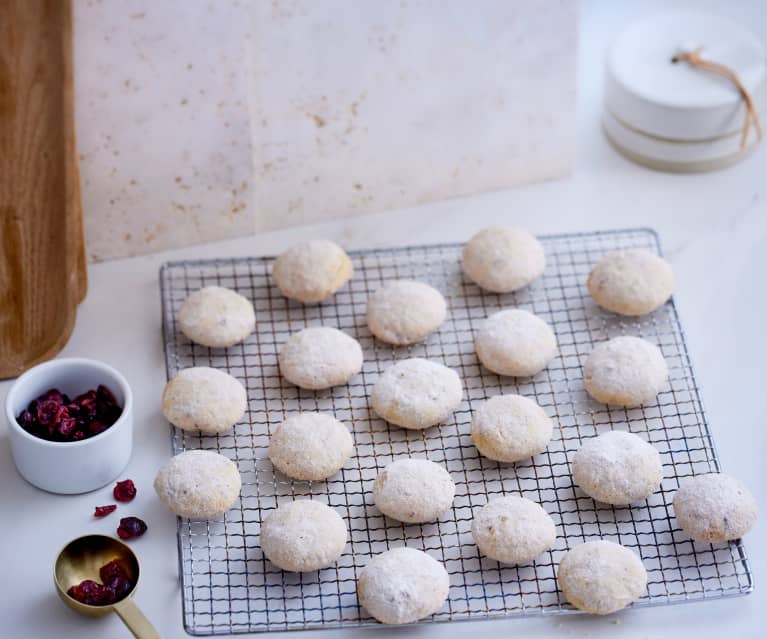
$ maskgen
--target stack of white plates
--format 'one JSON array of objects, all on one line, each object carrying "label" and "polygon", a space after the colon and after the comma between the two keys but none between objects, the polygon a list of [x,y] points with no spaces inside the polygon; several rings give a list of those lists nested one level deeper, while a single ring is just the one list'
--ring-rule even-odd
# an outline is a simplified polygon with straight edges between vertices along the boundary
[{"label": "stack of white plates", "polygon": [[702,171],[724,167],[744,158],[758,142],[756,130],[752,124],[745,147],[740,144],[746,117],[745,103],[735,85],[727,79],[699,68],[693,68],[685,62],[673,63],[670,59],[680,51],[690,51],[702,47],[702,58],[725,65],[735,72],[752,97],[758,112],[762,113],[767,95],[767,55],[761,42],[746,28],[726,18],[695,12],[681,12],[656,15],[634,23],[616,39],[608,54],[605,107],[603,125],[608,139],[622,154],[639,163],[658,170],[685,172]]}]

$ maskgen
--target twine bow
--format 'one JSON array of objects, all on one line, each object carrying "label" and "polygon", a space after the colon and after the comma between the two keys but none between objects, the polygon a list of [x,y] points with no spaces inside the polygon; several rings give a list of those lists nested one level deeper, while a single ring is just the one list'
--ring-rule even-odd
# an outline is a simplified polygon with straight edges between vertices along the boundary
[{"label": "twine bow", "polygon": [[743,99],[746,109],[746,115],[741,137],[740,146],[742,150],[746,145],[751,125],[753,124],[757,133],[758,141],[762,139],[762,129],[758,112],[754,105],[752,97],[735,72],[723,64],[703,59],[701,55],[703,48],[700,47],[694,50],[677,53],[671,60],[672,63],[687,62],[691,67],[705,70],[717,74],[726,78],[734,84]]}]

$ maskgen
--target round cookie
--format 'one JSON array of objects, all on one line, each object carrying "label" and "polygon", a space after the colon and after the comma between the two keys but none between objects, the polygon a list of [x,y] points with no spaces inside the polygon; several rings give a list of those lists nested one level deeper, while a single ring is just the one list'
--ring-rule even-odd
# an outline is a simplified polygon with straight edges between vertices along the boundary
[{"label": "round cookie", "polygon": [[493,372],[503,376],[524,377],[533,376],[545,368],[557,352],[557,340],[552,330],[542,319],[527,311],[519,309],[510,309],[495,313],[485,320],[475,338],[475,346],[478,357],[484,366]]},{"label": "round cookie", "polygon": [[522,229],[503,227],[494,227],[482,230],[472,237],[463,249],[463,269],[468,278],[482,288],[497,293],[505,293],[515,291],[528,285],[543,273],[545,266],[545,257],[543,247],[535,237]]},{"label": "round cookie", "polygon": [[451,507],[455,494],[456,487],[449,474],[442,466],[423,458],[407,458],[397,460],[387,465],[376,477],[373,487],[373,496],[376,507],[387,516],[406,523],[424,523],[437,520],[439,516]]},{"label": "round cookie", "polygon": [[331,414],[315,412],[303,412],[289,417],[279,425],[269,438],[268,456],[275,468],[294,479],[317,481],[325,479],[337,473],[354,452],[354,444],[352,436],[347,428]]},{"label": "round cookie", "polygon": [[340,558],[346,545],[347,537],[347,528],[342,518],[337,512],[321,502],[305,499],[282,504],[263,519],[259,534],[260,545],[265,557],[281,569],[292,572],[310,572],[332,565]]},{"label": "round cookie", "polygon": [[315,303],[327,299],[352,278],[353,266],[348,256],[340,246],[328,240],[311,240],[294,246],[284,252],[275,259],[272,270],[272,278],[284,296],[305,303]]},{"label": "round cookie", "polygon": [[614,505],[626,505],[645,499],[659,489],[663,476],[663,469],[659,453],[656,448],[634,434],[621,431],[611,431],[587,440],[574,454],[572,460],[572,474],[575,481],[585,493],[597,501]]},{"label": "round cookie", "polygon": [[645,249],[628,249],[608,253],[591,271],[588,278],[588,289],[595,302],[604,309],[627,316],[638,316],[653,312],[663,305],[671,296],[674,286],[674,276],[670,264],[659,256]]},{"label": "round cookie", "polygon": [[165,386],[162,398],[162,411],[167,420],[177,427],[186,430],[203,432],[209,434],[222,433],[232,428],[243,416],[247,407],[247,397],[245,388],[237,379],[222,371],[208,367],[192,367],[178,372]]},{"label": "round cookie", "polygon": [[229,289],[216,286],[208,286],[190,294],[180,307],[177,316],[177,321],[181,332],[194,342],[209,347],[229,347],[246,339],[255,330],[255,314],[252,303],[241,295]]},{"label": "round cookie", "polygon": [[573,606],[588,613],[602,615],[609,614],[622,609],[642,596],[647,588],[647,574],[640,558],[633,552],[624,546],[604,540],[598,540],[581,544],[568,551],[560,562],[557,573],[558,583],[565,597]]},{"label": "round cookie", "polygon": [[449,576],[443,565],[425,552],[407,547],[399,547],[387,551],[374,557],[361,572],[358,580],[357,591],[360,604],[379,622],[387,624],[400,624],[411,623],[438,612],[443,606],[449,594]]},{"label": "round cookie", "polygon": [[755,498],[741,482],[735,478],[724,474],[712,473],[693,477],[683,482],[679,487],[673,499],[674,514],[682,529],[692,538],[699,541],[713,543],[739,539],[754,527],[757,517],[757,504]]},{"label": "round cookie", "polygon": [[553,547],[556,539],[556,528],[552,519],[541,506],[530,500],[516,496],[506,496],[490,500],[474,515],[471,530],[473,539],[482,554],[505,564],[526,564],[534,560],[537,556]]},{"label": "round cookie", "polygon": [[407,429],[424,429],[442,422],[459,406],[462,398],[462,387],[460,378],[455,371],[441,364],[420,358],[412,358],[399,361],[390,367],[376,380],[371,396],[372,407],[376,414],[389,422]]},{"label": "round cookie", "polygon": [[588,357],[584,367],[584,383],[586,391],[596,400],[602,403],[631,407],[640,405],[654,400],[665,384],[669,374],[667,365],[659,348],[646,340],[631,336],[620,336],[599,344],[593,350]]},{"label": "round cookie", "polygon": [[281,373],[288,381],[302,388],[315,390],[328,388],[346,383],[361,370],[363,359],[362,350],[357,340],[332,327],[310,327],[291,335],[280,350],[278,359]]},{"label": "round cookie", "polygon": [[483,402],[475,412],[471,424],[471,436],[474,444],[482,455],[499,462],[511,463],[531,457],[545,450],[552,437],[553,426],[552,421],[542,408],[531,399],[517,395],[497,395]]},{"label": "round cookie", "polygon": [[399,280],[385,285],[369,297],[367,304],[367,322],[370,330],[377,339],[396,345],[410,344],[423,340],[443,323],[446,315],[446,302],[440,292],[425,283],[409,280]]},{"label": "round cookie", "polygon": [[236,501],[239,496],[241,487],[241,478],[236,464],[224,456],[214,452],[205,450],[189,450],[172,457],[157,473],[154,483],[154,488],[161,501],[176,515],[190,519],[212,519],[222,516]]}]

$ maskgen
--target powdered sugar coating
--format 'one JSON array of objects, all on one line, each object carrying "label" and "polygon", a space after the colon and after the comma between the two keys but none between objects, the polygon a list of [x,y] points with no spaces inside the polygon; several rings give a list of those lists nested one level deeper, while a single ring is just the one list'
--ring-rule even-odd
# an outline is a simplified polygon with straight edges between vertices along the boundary
[{"label": "powdered sugar coating", "polygon": [[373,487],[373,496],[376,507],[387,516],[406,523],[423,523],[437,520],[439,516],[451,507],[455,494],[456,487],[449,474],[443,467],[429,460],[420,458],[397,459],[385,467],[376,477]]},{"label": "powdered sugar coating", "polygon": [[591,271],[588,278],[588,288],[592,297],[598,305],[610,311],[629,316],[639,316],[655,311],[670,298],[674,287],[674,276],[670,264],[659,256],[645,249],[635,248],[611,252],[602,259]]},{"label": "powdered sugar coating", "polygon": [[557,353],[557,340],[550,326],[536,315],[521,309],[510,309],[498,312],[487,318],[476,335],[475,344],[477,354],[484,367],[500,375],[522,377],[533,376],[545,368]]},{"label": "powdered sugar coating", "polygon": [[458,407],[462,399],[462,387],[460,378],[455,371],[441,364],[420,358],[410,358],[398,362],[390,367],[376,380],[371,396],[371,402],[374,412],[387,421],[404,428],[413,429],[424,429],[442,422]]},{"label": "powdered sugar coating", "polygon": [[358,581],[357,588],[359,603],[379,622],[387,624],[400,624],[411,623],[438,612],[443,606],[448,597],[450,582],[449,575],[441,563],[423,551],[405,547],[399,547],[387,551],[374,557],[361,572]]},{"label": "powdered sugar coating", "polygon": [[473,539],[482,554],[503,563],[510,564],[526,564],[534,560],[537,556],[553,547],[556,539],[556,528],[552,519],[541,506],[530,500],[516,496],[505,496],[492,499],[474,514],[471,530]]},{"label": "powdered sugar coating", "polygon": [[545,266],[545,255],[541,243],[530,233],[522,229],[505,227],[490,227],[482,230],[472,237],[463,249],[463,270],[470,279],[481,287],[492,292],[503,293],[515,291],[528,285],[543,273]]},{"label": "powdered sugar coating", "polygon": [[573,606],[589,613],[603,615],[618,611],[640,598],[647,588],[647,574],[640,558],[628,548],[606,540],[597,540],[581,544],[568,551],[561,561],[557,573],[558,583],[566,598]]},{"label": "powdered sugar coating", "polygon": [[340,515],[335,510],[320,502],[307,499],[303,499],[282,504],[262,520],[259,536],[260,545],[265,557],[281,569],[292,572],[308,572],[318,570],[334,564],[343,553],[347,540],[347,527]]},{"label": "powdered sugar coating", "polygon": [[154,482],[154,488],[161,501],[178,516],[193,519],[210,519],[219,517],[232,507],[239,496],[241,488],[241,478],[236,464],[224,456],[214,452],[205,450],[189,450],[172,457],[158,472]]},{"label": "powdered sugar coating", "polygon": [[620,336],[597,345],[589,355],[584,368],[584,383],[586,390],[593,398],[602,403],[632,407],[652,401],[662,389],[668,378],[668,367],[659,348],[646,340],[631,336]]},{"label": "powdered sugar coating", "polygon": [[354,444],[352,436],[347,428],[331,414],[315,412],[303,412],[289,417],[279,425],[270,437],[268,455],[273,464],[278,470],[295,479],[317,481],[325,479],[337,473],[348,460],[354,452]]},{"label": "powdered sugar coating", "polygon": [[695,540],[712,543],[739,539],[754,527],[757,517],[757,504],[755,498],[741,482],[732,476],[718,473],[712,473],[692,477],[681,484],[673,499],[674,513],[679,524],[686,533]]},{"label": "powdered sugar coating", "polygon": [[663,468],[660,455],[656,448],[635,434],[621,431],[611,431],[585,441],[575,453],[572,460],[572,474],[575,481],[585,493],[598,501],[615,505],[626,505],[645,499],[659,489],[663,476]]},{"label": "powdered sugar coating", "polygon": [[329,327],[310,327],[291,335],[281,348],[278,359],[281,373],[290,382],[302,388],[315,390],[328,388],[346,383],[361,370],[363,359],[362,350],[357,340],[337,329]]},{"label": "powdered sugar coating", "polygon": [[222,371],[208,367],[192,367],[178,372],[165,386],[162,398],[162,410],[165,417],[175,426],[184,430],[205,432],[209,434],[222,433],[232,428],[243,416],[247,407],[247,396],[245,388],[237,379]]},{"label": "powdered sugar coating", "polygon": [[276,258],[272,270],[272,276],[276,285],[286,297],[306,303],[316,303],[328,298],[351,279],[353,271],[352,263],[343,249],[333,242],[326,240],[311,240],[291,247]]},{"label": "powdered sugar coating", "polygon": [[180,330],[192,341],[208,347],[229,347],[246,339],[255,330],[255,314],[252,303],[241,295],[229,289],[217,286],[208,286],[191,293],[179,308],[177,319]]},{"label": "powdered sugar coating", "polygon": [[482,455],[497,461],[510,463],[530,457],[544,451],[551,439],[553,428],[552,421],[543,409],[534,401],[523,396],[510,394],[495,396],[481,403],[474,413],[471,425],[472,441]]},{"label": "powdered sugar coating", "polygon": [[443,323],[446,313],[446,302],[441,293],[425,283],[409,280],[399,280],[387,284],[370,296],[367,303],[367,320],[369,328],[375,337],[385,342],[397,345],[411,344],[423,340]]}]

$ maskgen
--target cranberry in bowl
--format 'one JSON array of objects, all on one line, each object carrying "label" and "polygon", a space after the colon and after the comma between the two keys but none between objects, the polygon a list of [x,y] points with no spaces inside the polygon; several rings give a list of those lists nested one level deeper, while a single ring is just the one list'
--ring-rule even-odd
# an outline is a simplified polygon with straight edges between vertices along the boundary
[{"label": "cranberry in bowl", "polygon": [[47,491],[62,494],[74,494],[92,491],[112,482],[124,469],[131,455],[133,422],[132,393],[124,377],[112,367],[96,360],[81,358],[62,358],[52,360],[32,368],[18,378],[7,394],[5,409],[13,458],[19,472],[30,484]]}]

